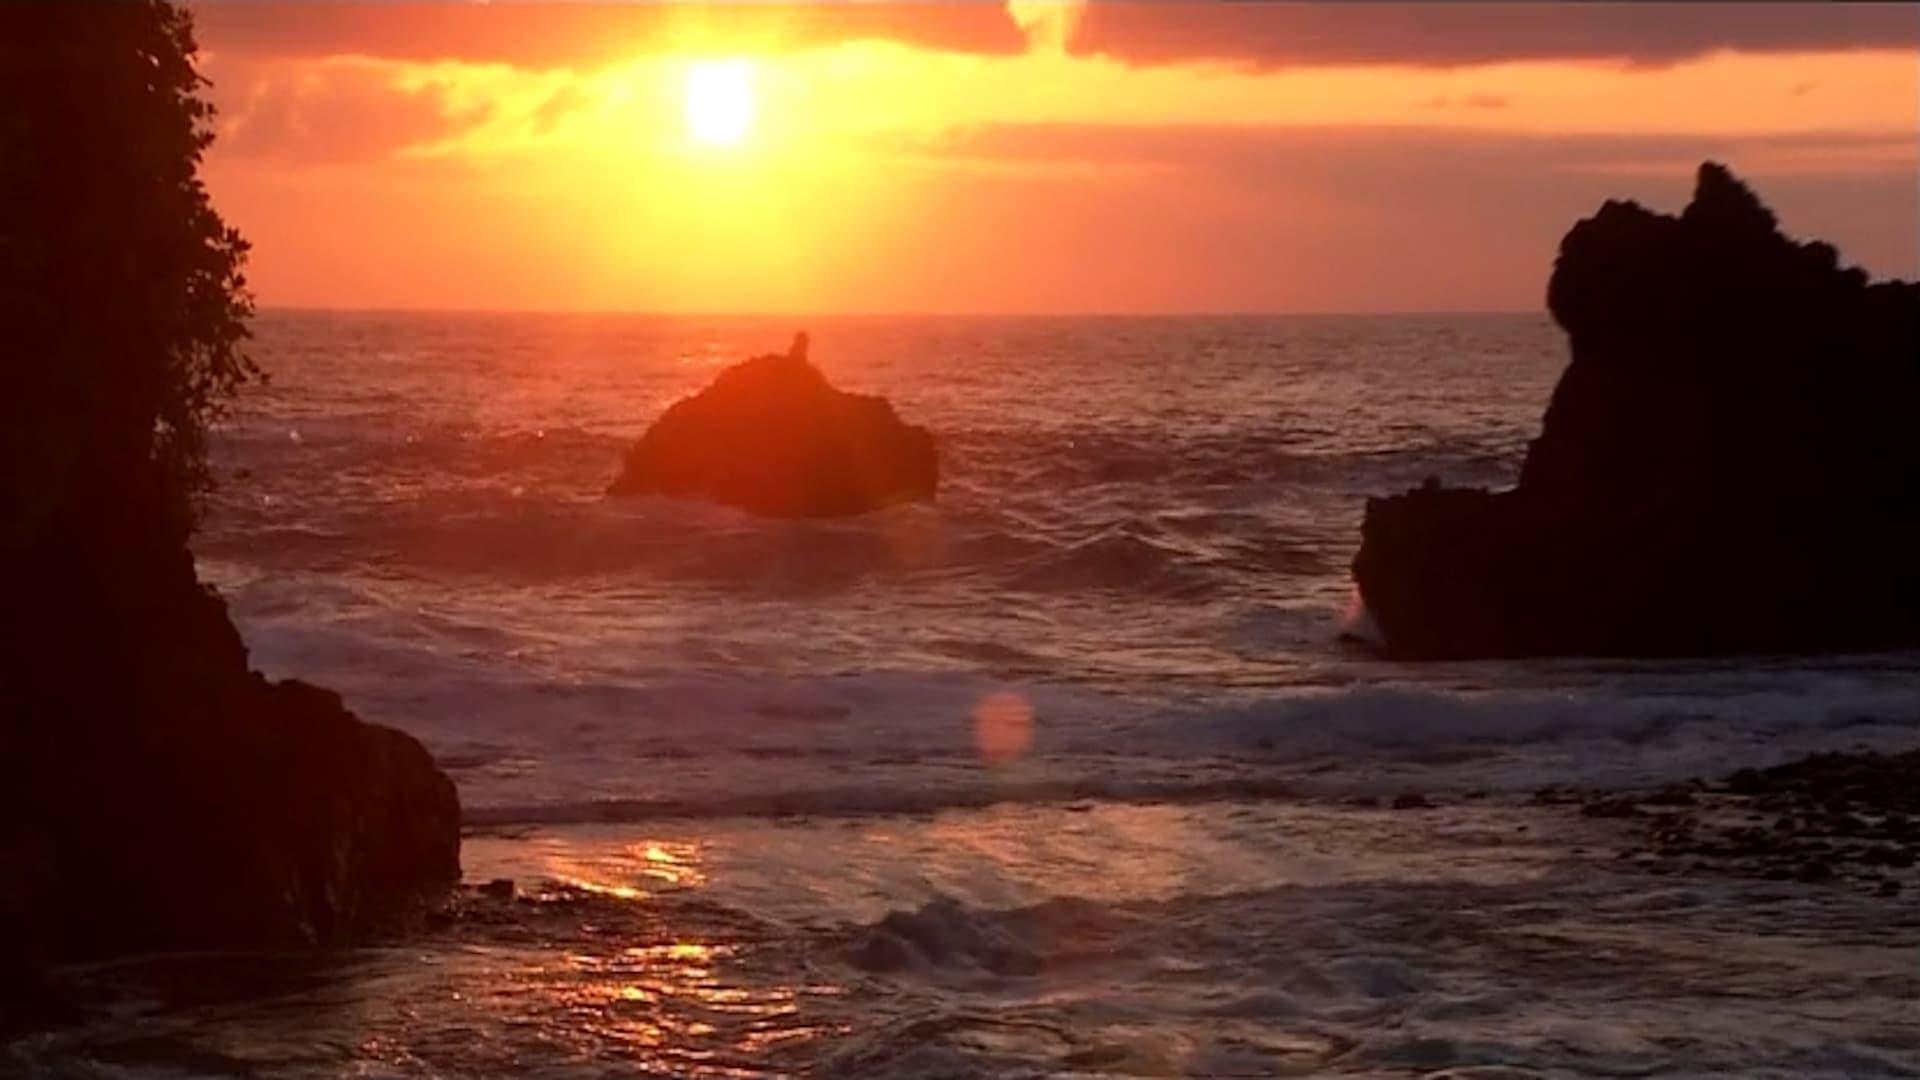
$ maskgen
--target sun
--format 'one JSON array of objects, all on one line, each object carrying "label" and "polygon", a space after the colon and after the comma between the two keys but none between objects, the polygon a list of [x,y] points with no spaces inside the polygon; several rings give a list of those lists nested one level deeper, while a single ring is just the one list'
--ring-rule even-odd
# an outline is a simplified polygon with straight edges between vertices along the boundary
[{"label": "sun", "polygon": [[739,144],[752,128],[756,112],[754,67],[748,60],[699,61],[691,66],[685,78],[685,115],[690,135],[698,142],[713,146],[733,146]]}]

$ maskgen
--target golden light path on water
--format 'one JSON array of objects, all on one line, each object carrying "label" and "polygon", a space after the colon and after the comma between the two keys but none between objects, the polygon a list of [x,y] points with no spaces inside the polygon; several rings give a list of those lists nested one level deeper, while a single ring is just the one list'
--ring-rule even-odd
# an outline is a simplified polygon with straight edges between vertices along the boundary
[{"label": "golden light path on water", "polygon": [[[994,805],[897,816],[674,819],[475,832],[465,845],[469,884],[511,875],[521,890],[463,890],[455,920],[428,938],[332,961],[332,970],[288,958],[199,957],[151,975],[176,1012],[62,1036],[109,1063],[165,1049],[188,1067],[164,1075],[674,1077],[1006,1075],[1430,1075],[1434,1055],[1540,1061],[1544,1075],[1604,1062],[1610,1075],[1642,1075],[1703,1060],[1702,1074],[1749,1075],[1739,1064],[1846,1045],[1903,1047],[1914,985],[1911,934],[1887,924],[1885,904],[1841,889],[1786,897],[1777,884],[1679,878],[1621,904],[1607,821],[1483,798],[1412,811],[1339,803]],[[244,1002],[206,1000],[209,986],[277,986]],[[1781,1035],[1777,1002],[1793,993],[1808,1006]],[[1695,1050],[1703,1023],[1716,1041]]]},{"label": "golden light path on water", "polygon": [[788,1046],[801,1046],[842,1031],[837,1025],[806,1017],[805,998],[838,998],[845,988],[797,977],[753,954],[760,944],[740,921],[695,900],[711,883],[705,842],[651,837],[608,844],[562,836],[545,836],[534,842],[540,853],[524,881],[529,891],[506,902],[504,931],[474,924],[501,916],[501,908],[478,907],[466,928],[480,937],[463,958],[481,969],[456,980],[477,990],[454,993],[464,1007],[523,1029],[541,1045],[542,1064],[620,1061],[650,1075],[719,1077],[762,1075]]},{"label": "golden light path on water", "polygon": [[[539,931],[526,948],[499,948],[497,932],[485,932],[463,985],[481,987],[465,1005],[520,1028],[574,1062],[618,1060],[664,1076],[729,1076],[890,1071],[923,1039],[1015,1058],[1064,1056],[1087,1040],[1104,1040],[1178,1073],[1196,1064],[1185,1041],[1131,1022],[1111,1021],[1083,1032],[1058,1025],[1050,1012],[1095,991],[1073,974],[1083,962],[1093,978],[1145,928],[1135,916],[1188,895],[1230,897],[1268,886],[1454,877],[1500,882],[1532,879],[1548,849],[1440,853],[1403,831],[1404,815],[1295,810],[1238,823],[1205,808],[1154,804],[1086,807],[1062,818],[1056,809],[1006,805],[902,819],[738,819],[574,826],[469,842],[469,876],[508,871],[531,892],[511,904],[516,924]],[[981,767],[1018,771],[1033,734],[1034,704],[1005,690],[981,698],[973,712]],[[1049,972],[1060,981],[1036,1018],[1002,1017],[925,997],[950,972],[963,985],[988,990]],[[1256,1041],[1267,1061],[1321,1060],[1333,1045],[1303,1033],[1262,1032]],[[1169,928],[1154,962],[1185,977],[1206,969]],[[1357,828],[1371,834],[1370,857],[1356,862],[1323,849],[1325,839]],[[1249,864],[1247,838],[1287,837],[1297,841]],[[1073,897],[1062,906],[1029,907],[1041,897]]]}]

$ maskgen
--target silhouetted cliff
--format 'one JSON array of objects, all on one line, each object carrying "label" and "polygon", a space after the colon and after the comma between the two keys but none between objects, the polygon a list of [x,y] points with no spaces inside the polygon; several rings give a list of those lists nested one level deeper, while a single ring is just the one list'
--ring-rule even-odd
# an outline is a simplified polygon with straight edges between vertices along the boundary
[{"label": "silhouetted cliff", "polygon": [[1502,492],[1426,490],[1369,502],[1354,577],[1391,653],[1409,658],[1565,653],[1656,655],[1864,650],[1920,643],[1920,285],[1869,282],[1863,270],[1840,267],[1834,247],[1782,237],[1771,212],[1722,166],[1703,164],[1692,203],[1676,218],[1612,200],[1565,236],[1548,290],[1549,310],[1569,335],[1572,354],[1514,489]]},{"label": "silhouetted cliff", "polygon": [[704,498],[772,517],[825,517],[858,514],[901,502],[933,499],[937,485],[938,462],[934,439],[925,429],[902,422],[884,398],[839,392],[807,358],[804,333],[788,354],[763,355],[726,368],[705,390],[672,405],[631,449],[609,495],[660,494]]},{"label": "silhouetted cliff", "polygon": [[271,683],[255,672],[218,596],[198,581],[188,545],[197,494],[206,487],[205,432],[252,370],[240,348],[246,337],[245,242],[218,218],[197,175],[212,112],[200,98],[189,18],[164,0],[131,0],[116,4],[0,4],[0,316],[9,360],[0,374],[0,870],[0,1020],[20,1022],[36,972],[52,962],[155,949],[277,946],[345,941],[403,924],[458,878],[459,808],[453,785],[411,737],[358,721],[332,693],[295,682]]}]

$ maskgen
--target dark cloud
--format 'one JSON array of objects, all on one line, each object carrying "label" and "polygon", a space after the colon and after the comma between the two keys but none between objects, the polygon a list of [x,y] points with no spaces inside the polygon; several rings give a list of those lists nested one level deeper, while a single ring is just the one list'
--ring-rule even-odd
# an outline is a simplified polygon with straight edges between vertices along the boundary
[{"label": "dark cloud", "polygon": [[1300,4],[1090,1],[1069,38],[1070,51],[1144,64],[1207,60],[1263,67],[1392,64],[1447,67],[1507,61],[1557,59],[1613,59],[1641,65],[1667,64],[1718,50],[1779,51],[1920,47],[1920,5],[1816,3],[1500,3],[1494,4],[1404,3]]},{"label": "dark cloud", "polygon": [[1026,40],[1001,5],[977,3],[716,4],[699,6],[653,3],[486,3],[272,2],[268,0],[206,0],[193,6],[202,48],[251,56],[304,57],[350,54],[418,61],[450,60],[505,63],[524,67],[582,66],[617,60],[664,48],[765,51],[870,39],[889,40],[935,49],[988,53],[1019,52]]},{"label": "dark cloud", "polygon": [[[1090,0],[1072,28],[1068,49],[1139,64],[1208,60],[1260,67],[1384,64],[1451,66],[1529,59],[1614,59],[1642,65],[1666,64],[1720,49],[1755,51],[1920,48],[1920,4],[1753,3],[1244,3]],[[855,40],[887,40],[942,50],[1005,54],[1023,51],[1028,41],[1001,3],[841,0],[829,3],[726,3],[695,5],[645,2],[437,2],[203,0],[195,6],[202,44],[209,50],[268,56],[364,55],[409,60],[460,60],[537,67],[592,65],[666,48],[753,51],[799,48]]]}]

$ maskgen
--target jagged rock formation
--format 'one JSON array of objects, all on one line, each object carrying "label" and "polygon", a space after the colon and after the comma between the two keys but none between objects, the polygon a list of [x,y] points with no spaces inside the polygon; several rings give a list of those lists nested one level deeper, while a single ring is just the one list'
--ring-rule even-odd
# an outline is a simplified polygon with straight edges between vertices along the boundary
[{"label": "jagged rock formation", "polygon": [[1412,659],[1545,654],[1676,655],[1865,650],[1920,644],[1920,284],[1870,283],[1863,270],[1841,267],[1833,246],[1787,240],[1770,211],[1720,164],[1702,165],[1693,201],[1678,218],[1612,200],[1565,236],[1548,290],[1549,309],[1570,337],[1572,354],[1514,489],[1503,491],[1425,489],[1369,502],[1353,576],[1391,654]]},{"label": "jagged rock formation", "polygon": [[800,334],[787,354],[763,355],[726,368],[706,389],[669,407],[629,452],[620,475],[608,489],[610,495],[657,494],[703,498],[767,516],[796,518],[847,516],[902,502],[933,499],[939,478],[937,452],[930,432],[900,420],[885,398],[839,392],[806,357],[806,335]]}]

